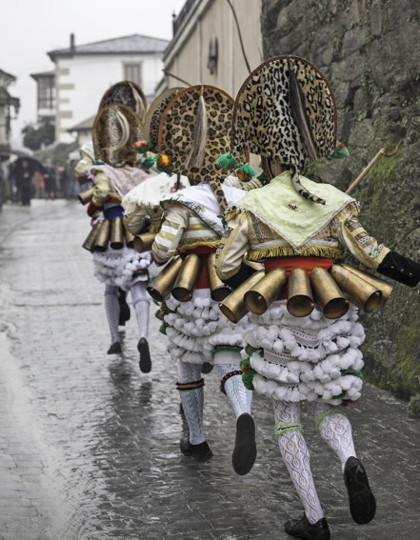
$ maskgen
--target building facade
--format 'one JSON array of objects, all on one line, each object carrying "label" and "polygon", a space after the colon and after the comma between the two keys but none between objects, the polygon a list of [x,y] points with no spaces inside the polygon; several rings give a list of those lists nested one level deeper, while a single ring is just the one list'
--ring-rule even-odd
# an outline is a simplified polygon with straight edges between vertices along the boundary
[{"label": "building facade", "polygon": [[0,69],[0,157],[8,158],[11,148],[10,142],[11,140],[11,126],[12,110],[17,115],[19,110],[20,102],[18,98],[11,96],[8,90],[9,86],[16,81],[16,77]]},{"label": "building facade", "polygon": [[[174,35],[163,56],[165,70],[193,85],[198,84],[209,84],[221,88],[234,97],[251,69],[255,68],[262,62],[262,41],[260,25],[261,9],[261,0],[230,0],[237,17],[243,42],[243,47],[247,60],[245,60],[233,11],[226,0],[187,0],[179,14],[173,21]],[[168,87],[179,85],[179,81],[167,75],[159,84],[159,92]]]},{"label": "building facade", "polygon": [[51,51],[47,53],[55,65],[55,123],[56,143],[74,141],[74,135],[71,131],[73,127],[85,122],[96,114],[99,102],[105,90],[111,85],[122,80],[130,80],[140,85],[147,97],[149,102],[154,98],[157,84],[162,76],[162,54],[168,44],[167,40],[145,36],[137,34],[83,45],[76,45],[74,35],[71,34],[69,48]]},{"label": "building facade", "polygon": [[56,94],[55,79],[55,71],[49,71],[47,72],[34,73],[30,75],[37,82],[37,123],[43,123],[55,120]]}]

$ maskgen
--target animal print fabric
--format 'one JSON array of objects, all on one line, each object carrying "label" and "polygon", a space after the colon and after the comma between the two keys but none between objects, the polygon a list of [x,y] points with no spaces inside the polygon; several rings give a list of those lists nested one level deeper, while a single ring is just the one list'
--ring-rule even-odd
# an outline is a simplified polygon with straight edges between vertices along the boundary
[{"label": "animal print fabric", "polygon": [[144,120],[144,115],[147,108],[147,101],[145,96],[140,87],[131,81],[121,81],[111,86],[104,94],[99,104],[98,111],[107,106],[113,104],[119,104],[127,107],[136,114],[141,122]]},{"label": "animal print fabric", "polygon": [[309,160],[298,127],[290,107],[290,81],[289,66],[294,70],[301,87],[307,119],[318,157],[326,156],[334,150],[336,137],[336,111],[334,97],[325,78],[312,64],[301,58],[294,56],[282,56],[268,60],[251,73],[239,91],[236,100],[234,112],[234,120],[233,147],[240,152],[250,151],[300,170]]},{"label": "animal print fabric", "polygon": [[157,97],[151,105],[145,117],[144,132],[146,139],[153,145],[153,149],[156,150],[158,145],[158,140],[161,118],[168,104],[178,93],[182,89],[179,87],[175,87],[166,90]]}]

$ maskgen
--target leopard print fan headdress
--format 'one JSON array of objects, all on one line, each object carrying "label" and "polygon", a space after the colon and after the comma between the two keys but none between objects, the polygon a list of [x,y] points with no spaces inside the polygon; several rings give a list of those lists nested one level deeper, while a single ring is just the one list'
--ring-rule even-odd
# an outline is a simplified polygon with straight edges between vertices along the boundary
[{"label": "leopard print fan headdress", "polygon": [[236,97],[234,113],[234,131],[232,143],[235,151],[248,151],[258,154],[264,159],[272,160],[290,167],[294,186],[300,195],[316,203],[325,204],[324,200],[317,197],[306,190],[299,181],[299,172],[307,164],[315,159],[331,154],[336,148],[336,110],[334,96],[324,76],[310,63],[302,58],[294,56],[280,56],[268,60],[255,69],[244,82]]},{"label": "leopard print fan headdress", "polygon": [[150,143],[152,151],[156,151],[158,146],[159,129],[162,116],[168,104],[182,89],[181,87],[174,87],[166,90],[154,99],[146,113],[144,124],[144,133],[146,140]]},{"label": "leopard print fan headdress", "polygon": [[102,97],[98,109],[98,111],[108,105],[114,104],[118,104],[126,106],[135,113],[139,120],[143,125],[147,108],[147,100],[145,94],[138,85],[131,81],[121,81],[108,88]]},{"label": "leopard print fan headdress", "polygon": [[92,132],[92,136],[95,159],[102,161],[114,167],[121,167],[125,165],[135,166],[138,156],[133,145],[136,141],[142,138],[142,130],[138,118],[135,113],[123,105],[113,104],[102,108],[98,112],[95,118]]},{"label": "leopard print fan headdress", "polygon": [[171,170],[189,177],[190,182],[199,181],[205,181],[210,184],[218,200],[223,215],[226,210],[227,205],[221,185],[226,175],[216,162],[217,157],[230,149],[234,100],[222,90],[209,85],[199,85],[182,90],[170,101],[162,116],[159,133],[158,146],[159,152],[169,155]]}]

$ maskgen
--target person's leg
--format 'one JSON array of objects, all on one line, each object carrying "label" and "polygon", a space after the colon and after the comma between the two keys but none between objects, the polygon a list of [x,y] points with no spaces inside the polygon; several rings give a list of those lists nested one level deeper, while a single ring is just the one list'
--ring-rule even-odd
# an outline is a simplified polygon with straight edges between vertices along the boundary
[{"label": "person's leg", "polygon": [[[237,474],[244,475],[250,471],[256,459],[255,426],[251,413],[251,406],[252,398],[248,395],[253,393],[246,389],[242,380],[242,373],[237,363],[233,364],[227,363],[218,363],[217,368],[218,374],[221,380],[220,388],[222,392],[226,394],[232,406],[236,419],[236,427],[235,444],[232,456],[232,464],[234,469]],[[215,356],[218,362],[226,361],[227,362],[232,361],[232,355],[236,355],[241,356],[239,352],[235,353],[228,351],[220,351]]]},{"label": "person's leg", "polygon": [[149,325],[149,311],[150,301],[147,295],[147,281],[140,281],[135,283],[131,286],[130,291],[138,325],[140,337],[137,347],[140,354],[139,366],[143,373],[148,373],[151,369],[151,360],[148,342],[147,340]]},{"label": "person's leg", "polygon": [[340,461],[343,474],[349,497],[350,507],[351,514],[355,522],[361,524],[370,522],[374,517],[376,509],[376,502],[370,488],[366,472],[361,462],[357,459],[354,445],[351,425],[346,415],[338,408],[325,403],[316,402],[309,404],[308,411],[314,419],[322,438],[336,454]]},{"label": "person's leg", "polygon": [[[303,430],[300,418],[300,403],[296,403],[281,401],[274,401],[275,433],[281,454],[296,490],[304,507],[305,515],[301,520],[289,520],[285,525],[286,532],[294,536],[302,538],[310,538],[326,540],[330,538],[329,531],[314,483],[310,463],[310,454],[303,435]],[[302,536],[303,532],[307,536]]]},{"label": "person's leg", "polygon": [[205,438],[203,420],[204,398],[203,385],[204,387],[204,381],[201,376],[201,364],[191,364],[178,359],[177,366],[177,376],[178,378],[177,387],[180,393],[180,397],[183,411],[188,425],[189,432],[188,436],[181,439],[180,447],[184,455],[196,457],[198,459],[208,459],[213,456]]},{"label": "person's leg", "polygon": [[108,354],[113,354],[121,352],[121,346],[119,341],[118,330],[119,312],[118,289],[116,286],[106,285],[105,288],[104,298],[105,300],[105,308],[110,331],[111,337],[111,345],[108,351]]}]

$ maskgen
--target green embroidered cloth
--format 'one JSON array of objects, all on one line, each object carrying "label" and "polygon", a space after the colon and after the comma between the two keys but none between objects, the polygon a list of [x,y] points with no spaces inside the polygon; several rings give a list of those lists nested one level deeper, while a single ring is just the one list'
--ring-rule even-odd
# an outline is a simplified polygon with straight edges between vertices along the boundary
[{"label": "green embroidered cloth", "polygon": [[302,185],[312,193],[326,200],[326,204],[322,205],[311,202],[299,195],[292,184],[290,171],[286,171],[273,179],[263,188],[248,192],[246,196],[235,204],[237,208],[248,210],[259,219],[282,237],[296,249],[302,246],[320,231],[343,209],[348,205],[357,202],[353,198],[331,185],[316,183],[302,176],[298,176]]}]

